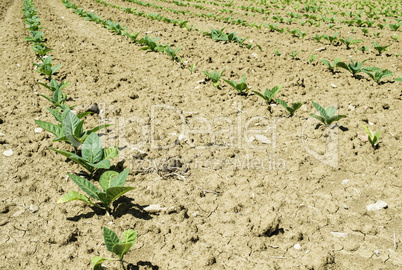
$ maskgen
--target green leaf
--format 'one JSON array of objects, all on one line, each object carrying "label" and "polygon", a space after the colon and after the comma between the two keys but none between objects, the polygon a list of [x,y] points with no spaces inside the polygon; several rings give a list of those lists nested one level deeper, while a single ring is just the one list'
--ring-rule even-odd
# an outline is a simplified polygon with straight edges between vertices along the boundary
[{"label": "green leaf", "polygon": [[326,111],[327,116],[330,117],[334,116],[337,108],[336,107],[328,106],[325,111]]},{"label": "green leaf", "polygon": [[111,230],[105,227],[103,229],[103,233],[105,244],[107,248],[109,251],[114,253],[113,248],[115,245],[120,243],[120,241],[117,235]]},{"label": "green leaf", "polygon": [[90,204],[93,205],[95,204],[86,196],[75,191],[70,191],[64,195],[59,199],[57,201],[58,204],[72,201],[76,200],[80,200]]},{"label": "green leaf", "polygon": [[64,136],[64,134],[63,130],[61,126],[57,125],[47,122],[39,120],[34,120],[36,124],[55,135],[56,137],[60,137]]},{"label": "green leaf", "polygon": [[92,114],[92,112],[88,111],[87,112],[83,112],[78,114],[77,116],[80,120],[81,119],[88,115]]},{"label": "green leaf", "polygon": [[87,179],[80,177],[76,175],[68,174],[69,177],[86,193],[91,197],[95,199],[99,200],[99,198],[96,193],[99,192],[98,188],[89,181]]},{"label": "green leaf", "polygon": [[103,169],[109,169],[110,167],[110,160],[103,160],[97,163],[88,163],[88,165],[94,168]]},{"label": "green leaf", "polygon": [[114,124],[103,124],[105,125],[100,125],[88,131],[89,134],[95,132],[96,132],[104,128],[106,128],[113,125]]},{"label": "green leaf", "polygon": [[122,260],[124,256],[133,245],[132,243],[119,243],[113,246],[113,253],[114,253],[119,256],[119,259]]},{"label": "green leaf", "polygon": [[313,114],[311,114],[309,115],[315,118],[321,122],[326,125],[326,122],[324,118],[320,116]]},{"label": "green leaf", "polygon": [[131,230],[124,231],[123,234],[123,241],[121,242],[126,243],[132,243],[134,245],[136,241],[137,237],[137,231],[133,230],[129,229]]},{"label": "green leaf", "polygon": [[[61,114],[57,111],[50,108],[46,108],[54,117],[56,120],[57,121],[61,123],[62,123],[62,118]],[[60,128],[61,130],[61,127]]]},{"label": "green leaf", "polygon": [[115,177],[110,183],[109,187],[120,187],[124,186],[125,183],[129,173],[129,168],[126,169]]},{"label": "green leaf", "polygon": [[106,200],[106,204],[107,206],[114,201],[124,194],[136,188],[134,187],[124,187],[118,186],[120,187],[112,187],[106,190],[106,195],[107,193]]},{"label": "green leaf", "polygon": [[397,77],[399,78],[394,78],[394,81],[402,82],[402,77]]},{"label": "green leaf", "polygon": [[109,148],[106,148],[102,151],[104,151],[103,158],[104,159],[111,159],[115,158],[118,154],[119,152],[117,147],[113,146]]},{"label": "green leaf", "polygon": [[93,266],[93,270],[101,270],[102,268],[101,266],[102,262],[109,260],[107,258],[103,258],[99,256],[96,256],[91,259],[91,262]]},{"label": "green leaf", "polygon": [[81,144],[74,136],[74,132],[80,121],[78,117],[73,113],[69,110],[66,110],[63,114],[63,123],[62,123],[64,134],[67,138],[70,143],[76,148],[78,148]]},{"label": "green leaf", "polygon": [[86,139],[83,144],[82,147],[82,157],[90,163],[97,163],[102,159],[103,155],[103,151],[100,139],[96,133],[91,133]]},{"label": "green leaf", "polygon": [[330,116],[327,120],[326,118],[327,125],[330,125],[332,122],[337,121],[347,116],[345,115],[336,115],[331,117]]},{"label": "green leaf", "polygon": [[[318,104],[312,101],[313,106],[314,106],[321,115],[322,116],[324,120],[328,118],[328,116],[326,110]],[[318,118],[310,114],[312,116],[318,119]]]},{"label": "green leaf", "polygon": [[99,183],[102,188],[102,189],[106,191],[110,186],[110,182],[116,177],[120,174],[119,173],[115,171],[107,171],[103,173],[100,178]]},{"label": "green leaf", "polygon": [[377,131],[374,136],[373,140],[374,146],[378,144],[380,136],[380,131]]}]

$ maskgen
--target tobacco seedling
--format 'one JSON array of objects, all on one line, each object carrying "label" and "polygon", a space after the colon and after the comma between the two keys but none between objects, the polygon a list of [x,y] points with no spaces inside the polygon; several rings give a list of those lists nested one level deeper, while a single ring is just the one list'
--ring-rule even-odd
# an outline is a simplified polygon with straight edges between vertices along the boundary
[{"label": "tobacco seedling", "polygon": [[[136,188],[134,187],[125,187],[124,185],[129,174],[129,170],[128,168],[119,174],[119,173],[115,171],[107,171],[102,174],[99,180],[99,184],[103,190],[100,190],[93,184],[88,180],[79,176],[71,174],[67,174],[88,196],[84,195],[72,190],[65,194],[59,199],[58,198],[57,203],[64,203],[72,201],[77,200],[83,201],[93,206],[103,209],[110,215],[110,207],[113,201],[114,201],[126,193]],[[101,204],[93,202],[89,197],[101,202]]]},{"label": "tobacco seedling", "polygon": [[322,37],[330,42],[331,45],[334,41],[338,40],[337,39],[337,35],[340,33],[338,32],[336,32],[335,34],[331,36],[327,35],[323,35]]},{"label": "tobacco seedling", "polygon": [[[111,230],[105,227],[103,229],[103,235],[105,244],[108,250],[118,256],[121,263],[123,269],[126,269],[123,263],[123,257],[135,243],[137,238],[137,232],[133,230],[128,230],[123,232],[123,239],[124,240],[120,241],[117,235]],[[104,258],[99,256],[94,256],[91,260],[93,266],[93,270],[99,270],[103,269],[102,263],[108,260],[117,260],[115,259]]]},{"label": "tobacco seedling", "polygon": [[213,73],[209,73],[206,69],[204,72],[205,75],[212,81],[213,85],[213,86],[217,87],[219,86],[219,82],[225,70],[225,68],[224,68],[221,73],[219,73],[214,70]]},{"label": "tobacco seedling", "polygon": [[276,56],[281,56],[282,53],[275,49],[274,48],[274,52]]},{"label": "tobacco seedling", "polygon": [[351,37],[347,39],[345,38],[340,38],[339,41],[344,44],[346,45],[347,49],[350,49],[350,45],[362,42],[364,40],[358,39],[352,40],[353,36],[353,34]]},{"label": "tobacco seedling", "polygon": [[316,59],[316,55],[313,54],[313,56],[312,54],[308,60],[310,64],[311,63]]},{"label": "tobacco seedling", "polygon": [[398,31],[398,30],[402,24],[400,23],[396,24],[389,24],[390,29],[393,31]]},{"label": "tobacco seedling", "polygon": [[197,65],[193,64],[191,66],[186,69],[190,69],[188,70],[192,73],[191,74],[196,70],[196,66]]},{"label": "tobacco seedling", "polygon": [[170,56],[173,61],[181,62],[181,58],[177,56],[177,53],[181,50],[182,46],[181,46],[177,49],[175,50],[173,49],[169,46],[168,46],[165,48],[165,52]]},{"label": "tobacco seedling", "polygon": [[300,101],[292,104],[291,106],[287,106],[289,105],[284,101],[280,99],[276,99],[275,101],[279,104],[283,106],[290,114],[290,116],[293,116],[296,111],[302,106],[302,103]]},{"label": "tobacco seedling", "polygon": [[377,131],[373,136],[373,134],[369,128],[367,126],[363,125],[364,128],[368,136],[368,140],[374,149],[376,149],[378,145],[380,136],[380,131]]},{"label": "tobacco seedling", "polygon": [[32,37],[28,36],[24,38],[26,39],[23,40],[36,44],[41,44],[45,41],[42,36],[43,36],[44,32],[38,31],[31,31]]},{"label": "tobacco seedling", "polygon": [[140,49],[143,50],[150,50],[156,52],[162,52],[166,49],[164,48],[168,45],[161,45],[155,42],[160,38],[156,38],[152,39],[148,36],[143,37],[138,43],[146,46]]},{"label": "tobacco seedling", "polygon": [[48,48],[45,46],[40,44],[36,44],[31,47],[34,52],[40,57],[42,58],[44,56],[48,53],[54,50],[49,48]]},{"label": "tobacco seedling", "polygon": [[49,111],[59,123],[58,125],[43,121],[39,120],[34,120],[36,124],[55,135],[57,137],[52,141],[65,141],[71,144],[77,152],[78,147],[86,140],[88,136],[104,128],[111,126],[111,124],[100,125],[90,130],[83,132],[83,126],[84,120],[80,119],[86,116],[91,112],[85,112],[80,114],[76,116],[70,109],[66,104],[60,104],[55,110],[47,108]]},{"label": "tobacco seedling", "polygon": [[295,59],[296,61],[296,56],[302,51],[296,51],[298,52],[292,51],[290,55],[294,61]]},{"label": "tobacco seedling", "polygon": [[379,55],[380,55],[385,51],[389,51],[388,46],[389,48],[392,44],[384,46],[380,46],[379,44],[374,41],[372,41],[373,46],[374,44],[374,49],[377,50]]},{"label": "tobacco seedling", "polygon": [[370,76],[377,84],[380,84],[380,80],[386,77],[391,76],[394,74],[389,70],[387,69],[383,70],[377,67],[365,67],[364,69],[363,67],[363,72],[364,72]]},{"label": "tobacco seedling", "polygon": [[[99,136],[93,131],[85,140],[82,145],[81,150],[81,157],[74,153],[68,152],[68,151],[56,149],[49,147],[54,151],[65,156],[70,159],[82,166],[92,174],[98,169],[110,169],[110,159],[112,159],[118,155],[118,150],[115,146],[103,149],[101,143]],[[75,140],[75,136],[71,135],[71,139]],[[67,135],[66,138],[70,139]]]},{"label": "tobacco seedling", "polygon": [[238,83],[232,80],[228,80],[224,79],[224,81],[234,88],[240,95],[245,95],[248,90],[251,89],[247,86],[246,79],[246,74],[244,74],[240,82],[241,83]]},{"label": "tobacco seedling", "polygon": [[137,43],[140,41],[137,39],[139,34],[141,33],[139,32],[137,33],[127,33],[124,35],[131,39],[131,40],[133,43]]},{"label": "tobacco seedling", "polygon": [[257,91],[253,91],[255,94],[259,96],[265,100],[267,104],[269,104],[271,103],[274,96],[280,91],[281,91],[282,87],[283,86],[280,85],[276,86],[271,89],[267,88],[263,94]]},{"label": "tobacco seedling", "polygon": [[315,118],[327,126],[329,126],[332,122],[337,121],[347,116],[345,115],[335,115],[335,112],[337,108],[335,107],[330,106],[325,109],[316,103],[312,101],[313,106],[315,107],[320,114],[322,116],[314,115],[316,114],[311,114],[309,115]]},{"label": "tobacco seedling", "polygon": [[57,66],[52,66],[52,60],[50,55],[42,60],[42,64],[33,63],[39,68],[37,71],[38,72],[42,74],[47,75],[49,80],[51,80],[52,75],[54,75],[57,71],[60,68],[61,64],[55,65]]},{"label": "tobacco seedling", "polygon": [[70,84],[70,82],[69,81],[65,82],[61,82],[59,85],[58,82],[56,80],[52,79],[51,78],[50,84],[51,85],[49,85],[42,83],[39,82],[37,83],[45,87],[51,91],[53,92],[57,90],[62,90],[64,88],[69,86]]},{"label": "tobacco seedling", "polygon": [[350,62],[347,66],[344,62],[338,62],[336,66],[347,70],[351,73],[352,73],[352,76],[355,77],[355,75],[361,72],[363,72],[362,64],[368,60],[364,60],[361,62],[356,62],[356,63],[351,59],[350,58]]},{"label": "tobacco seedling", "polygon": [[394,78],[394,81],[401,82],[402,82],[402,77],[397,77],[399,78]]}]

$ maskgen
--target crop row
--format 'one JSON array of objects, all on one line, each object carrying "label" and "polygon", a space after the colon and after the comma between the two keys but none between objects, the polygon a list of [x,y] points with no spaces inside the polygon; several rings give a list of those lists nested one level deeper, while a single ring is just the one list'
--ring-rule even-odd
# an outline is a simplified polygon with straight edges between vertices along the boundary
[{"label": "crop row", "polygon": [[[79,200],[104,210],[109,216],[111,204],[124,194],[134,189],[134,187],[124,187],[129,172],[128,168],[121,172],[110,170],[110,160],[118,155],[117,147],[103,148],[99,137],[96,132],[111,125],[100,125],[88,130],[83,129],[85,118],[92,112],[86,112],[76,115],[73,110],[74,106],[67,105],[67,94],[62,91],[69,86],[69,82],[58,81],[54,78],[57,74],[61,64],[53,65],[49,53],[53,50],[47,46],[41,26],[41,20],[37,15],[37,10],[32,0],[24,0],[23,5],[24,20],[30,35],[24,39],[32,44],[31,48],[35,52],[38,62],[33,64],[37,67],[37,72],[45,76],[45,83],[39,83],[51,92],[51,96],[40,95],[51,102],[51,107],[46,108],[55,119],[56,124],[35,119],[36,124],[51,133],[56,137],[53,141],[65,142],[73,147],[74,152],[52,148],[52,150],[67,157],[87,170],[86,178],[73,174],[68,174],[69,178],[88,195],[81,194],[73,190],[67,193],[57,200],[57,203],[62,203]],[[107,249],[118,256],[118,259],[109,259],[98,256],[92,258],[93,269],[102,269],[102,263],[107,260],[119,260],[124,270],[123,257],[136,242],[137,232],[133,230],[124,231],[122,240],[111,230],[104,226],[103,231],[104,239]],[[91,182],[98,182],[101,188],[100,190]],[[99,170],[104,170],[100,176],[95,173]]]}]

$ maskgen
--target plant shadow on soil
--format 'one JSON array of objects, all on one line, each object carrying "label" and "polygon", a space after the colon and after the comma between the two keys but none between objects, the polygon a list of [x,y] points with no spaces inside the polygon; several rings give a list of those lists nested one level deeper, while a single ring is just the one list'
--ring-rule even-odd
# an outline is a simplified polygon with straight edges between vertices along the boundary
[{"label": "plant shadow on soil", "polygon": [[159,266],[155,265],[148,261],[138,261],[136,265],[130,264],[127,266],[127,270],[132,270],[147,269],[158,270],[159,268]]}]

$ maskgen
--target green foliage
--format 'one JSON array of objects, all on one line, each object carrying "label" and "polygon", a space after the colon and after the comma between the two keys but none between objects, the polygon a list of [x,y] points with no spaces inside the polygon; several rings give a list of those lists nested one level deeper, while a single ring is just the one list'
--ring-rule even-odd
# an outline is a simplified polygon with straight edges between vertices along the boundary
[{"label": "green foliage", "polygon": [[373,148],[376,149],[378,145],[380,136],[380,131],[377,131],[374,135],[371,131],[367,126],[363,125],[364,128],[368,136],[368,139]]},{"label": "green foliage", "polygon": [[351,37],[347,39],[345,38],[340,38],[339,41],[344,44],[346,45],[347,49],[350,49],[350,45],[357,43],[359,43],[363,41],[364,40],[358,39],[352,40],[353,36],[353,34]]},{"label": "green foliage", "polygon": [[282,53],[275,49],[274,48],[274,52],[276,56],[281,56]]},{"label": "green foliage", "polygon": [[52,49],[51,49],[45,46],[45,45],[40,44],[36,44],[31,47],[34,52],[41,58],[50,52],[54,50]]},{"label": "green foliage", "polygon": [[380,68],[374,67],[365,67],[364,69],[363,67],[363,72],[364,72],[370,76],[377,84],[380,84],[380,80],[386,77],[391,76],[394,74],[389,70],[388,69],[382,70]]},{"label": "green foliage", "polygon": [[177,49],[175,50],[173,49],[169,46],[168,46],[165,48],[165,52],[170,56],[173,61],[181,62],[181,58],[177,56],[177,53],[181,50],[182,46],[181,46]]},{"label": "green foliage", "polygon": [[[123,257],[135,243],[137,238],[137,232],[133,230],[128,230],[123,232],[123,240],[120,240],[116,234],[111,230],[105,227],[104,226],[103,233],[104,241],[106,246],[109,251],[117,255],[120,258],[118,259],[121,263],[124,270],[125,268],[123,262]],[[101,265],[104,261],[111,260],[116,260],[114,259],[103,258],[99,256],[94,256],[91,260],[93,266],[93,270],[102,269]]]},{"label": "green foliage", "polygon": [[[63,150],[58,150],[53,148],[49,148],[56,152],[63,155],[81,165],[92,174],[95,170],[100,169],[110,169],[110,160],[118,155],[118,150],[115,146],[103,149],[101,144],[101,140],[95,132],[91,132],[90,136],[84,133],[83,137],[87,136],[81,147],[81,152],[82,156]],[[79,145],[81,139],[78,134],[74,134],[74,125],[80,126],[75,120],[71,125],[66,128],[64,122],[63,123],[65,138],[75,146]],[[82,129],[82,123],[80,127]],[[75,138],[78,137],[78,140]]]},{"label": "green foliage", "polygon": [[313,54],[313,56],[312,54],[308,60],[310,64],[311,63],[315,60],[317,56]]},{"label": "green foliage", "polygon": [[259,96],[265,100],[267,104],[270,104],[272,101],[275,95],[281,91],[282,87],[283,86],[279,85],[272,88],[273,89],[266,88],[265,92],[263,94],[257,91],[253,91],[255,94]]},{"label": "green foliage", "polygon": [[29,36],[25,37],[25,39],[23,40],[33,43],[35,45],[39,45],[45,42],[44,37],[43,39],[44,32],[38,31],[33,31],[31,32],[32,36],[33,37]]},{"label": "green foliage", "polygon": [[295,103],[294,103],[290,106],[284,101],[280,99],[276,99],[276,102],[284,107],[290,114],[290,116],[293,116],[296,111],[302,106],[302,103],[300,101]]},{"label": "green foliage", "polygon": [[292,51],[290,55],[294,61],[295,59],[296,61],[296,56],[300,53],[302,52],[300,51],[296,51],[298,52]]},{"label": "green foliage", "polygon": [[397,77],[399,78],[394,78],[394,81],[401,82],[402,82],[402,77]]},{"label": "green foliage", "polygon": [[343,115],[335,115],[336,107],[334,107],[330,106],[325,109],[316,103],[314,102],[312,102],[313,105],[317,110],[320,114],[322,116],[314,115],[316,114],[311,114],[309,115],[315,118],[327,126],[328,126],[335,121],[337,121],[347,116]]},{"label": "green foliage", "polygon": [[138,41],[138,43],[143,45],[146,46],[140,49],[143,50],[150,50],[156,52],[164,52],[167,45],[163,44],[161,45],[155,42],[160,38],[155,38],[153,39],[148,36],[148,35]]},{"label": "green foliage", "polygon": [[218,72],[214,70],[213,73],[209,73],[206,69],[204,72],[205,75],[212,81],[213,85],[213,86],[217,87],[219,86],[219,82],[225,70],[225,67],[220,74],[219,72],[218,74]]},{"label": "green foliage", "polygon": [[390,29],[393,31],[398,31],[398,30],[402,24],[402,23],[399,23],[395,24],[389,24]]},{"label": "green foliage", "polygon": [[49,57],[43,58],[42,63],[36,64],[38,63],[34,63],[38,68],[37,72],[38,72],[49,77],[48,78],[50,81],[53,74],[54,75],[57,71],[60,68],[61,64],[55,65],[57,66],[52,66],[52,61],[51,56],[47,56]]},{"label": "green foliage", "polygon": [[365,60],[361,62],[356,62],[356,63],[351,59],[350,58],[350,62],[347,66],[347,64],[343,62],[338,62],[336,65],[336,66],[347,70],[351,73],[352,73],[352,76],[355,77],[355,75],[361,72],[363,72],[362,64],[368,60]]},{"label": "green foliage", "polygon": [[337,32],[331,36],[329,35],[322,35],[322,37],[330,42],[331,45],[333,42],[338,40],[337,37],[337,35],[340,33],[338,32]]},{"label": "green foliage", "polygon": [[249,89],[246,82],[246,74],[244,74],[240,82],[241,83],[238,83],[232,80],[228,80],[224,79],[224,81],[234,88],[238,93],[238,94],[242,95],[246,94],[246,93]]},{"label": "green foliage", "polygon": [[[133,187],[124,187],[127,178],[129,173],[129,168],[120,173],[113,171],[107,171],[102,174],[100,178],[99,183],[102,189],[101,191],[93,184],[88,180],[77,175],[69,174],[68,175],[88,196],[79,193],[75,191],[71,191],[67,193],[57,200],[57,203],[64,203],[72,201],[77,200],[83,201],[93,206],[95,206],[105,210],[110,215],[110,207],[111,203],[126,193],[136,188]],[[101,202],[101,204],[95,203],[89,198],[91,198]]]},{"label": "green foliage", "polygon": [[392,44],[384,46],[379,45],[379,44],[374,41],[372,41],[372,43],[374,47],[374,49],[378,51],[379,56],[380,55],[385,51],[389,51],[388,46],[389,48]]},{"label": "green foliage", "polygon": [[186,68],[190,70],[189,71],[191,72],[191,74],[196,70],[196,66],[197,65],[193,64],[189,67]]}]

